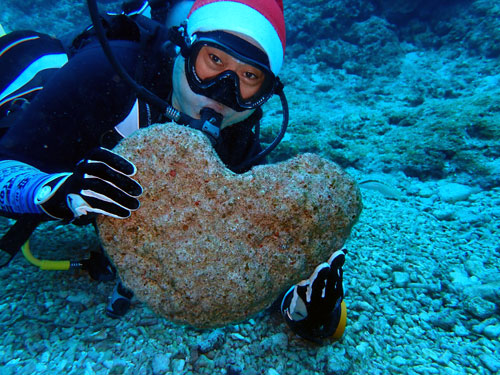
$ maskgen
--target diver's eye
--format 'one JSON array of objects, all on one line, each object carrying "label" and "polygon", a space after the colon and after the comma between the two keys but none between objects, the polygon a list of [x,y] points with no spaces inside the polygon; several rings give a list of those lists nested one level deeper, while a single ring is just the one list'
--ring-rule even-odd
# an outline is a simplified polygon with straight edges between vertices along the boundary
[{"label": "diver's eye", "polygon": [[259,71],[258,71],[252,69],[248,70],[245,70],[240,73],[239,72],[240,77],[240,81],[241,83],[253,88],[260,87],[264,79],[264,78],[263,74]]},{"label": "diver's eye", "polygon": [[254,80],[258,79],[257,75],[255,73],[248,71],[244,73],[244,76],[245,78],[250,80]]},{"label": "diver's eye", "polygon": [[210,60],[216,64],[218,65],[222,64],[222,60],[216,55],[211,53],[209,55]]}]

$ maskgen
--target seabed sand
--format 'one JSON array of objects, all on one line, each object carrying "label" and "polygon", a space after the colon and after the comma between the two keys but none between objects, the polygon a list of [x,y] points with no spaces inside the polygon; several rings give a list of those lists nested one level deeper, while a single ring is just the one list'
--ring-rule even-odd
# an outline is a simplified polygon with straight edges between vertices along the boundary
[{"label": "seabed sand", "polygon": [[[499,247],[500,189],[491,183],[500,171],[494,152],[485,167],[490,172],[459,169],[440,154],[421,160],[423,164],[435,161],[445,174],[442,179],[407,177],[404,172],[415,142],[426,140],[436,131],[443,143],[461,121],[477,121],[481,107],[487,116],[499,116],[498,101],[500,95],[497,59],[467,56],[465,52],[444,48],[436,52],[402,44],[405,50],[401,65],[401,74],[384,76],[382,66],[377,74],[364,78],[319,64],[311,64],[304,56],[288,60],[282,75],[291,109],[290,131],[276,153],[279,160],[295,152],[314,151],[338,161],[346,153],[346,168],[361,184],[365,208],[346,245],[348,252],[344,276],[348,314],[347,330],[341,341],[321,346],[312,345],[293,334],[275,312],[265,311],[243,323],[209,331],[176,326],[157,316],[143,304],[136,302],[125,318],[117,321],[105,317],[104,308],[115,283],[94,283],[85,273],[40,271],[18,256],[8,268],[0,269],[0,326],[2,333],[0,344],[0,374],[267,374],[497,374],[500,370],[500,326],[499,309],[500,274]],[[56,223],[47,223],[35,233],[31,241],[33,253],[44,258],[84,258],[89,250],[98,247],[92,228],[58,227]],[[465,138],[471,160],[485,160],[477,139]],[[280,123],[279,106],[274,99],[264,120],[264,126]],[[270,130],[264,128],[264,136],[269,137]],[[0,222],[5,228],[7,219]]]},{"label": "seabed sand", "polygon": [[[290,332],[277,313],[266,311],[241,324],[228,326],[218,330],[202,331],[174,325],[156,316],[144,304],[136,303],[124,319],[118,321],[107,318],[103,310],[114,283],[95,283],[82,273],[40,271],[18,256],[10,267],[0,271],[3,292],[0,310],[2,333],[0,374],[36,374],[41,373],[94,374],[232,373],[253,374],[369,374],[411,373],[426,374],[482,374],[497,373],[500,323],[494,305],[478,296],[478,290],[489,286],[498,292],[498,221],[499,191],[476,193],[466,201],[452,205],[438,201],[429,206],[429,198],[408,196],[404,192],[414,181],[402,178],[397,188],[403,191],[403,197],[397,201],[373,190],[363,190],[365,208],[347,246],[349,252],[345,268],[345,281],[348,322],[346,332],[341,341],[320,347],[307,343]],[[43,252],[47,249],[74,250],[75,256],[95,240],[91,230],[70,231],[49,223],[33,237],[33,251]],[[469,213],[469,220],[438,220],[432,210],[462,210]],[[49,251],[47,256],[62,257],[65,251]]]}]

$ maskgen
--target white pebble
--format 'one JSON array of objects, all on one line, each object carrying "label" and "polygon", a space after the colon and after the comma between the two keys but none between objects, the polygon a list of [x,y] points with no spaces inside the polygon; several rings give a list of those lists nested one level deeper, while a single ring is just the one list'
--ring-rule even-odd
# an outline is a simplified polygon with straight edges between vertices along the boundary
[{"label": "white pebble", "polygon": [[174,359],[172,362],[172,370],[174,374],[180,374],[183,372],[185,365],[185,360],[183,359]]},{"label": "white pebble", "polygon": [[448,203],[455,203],[455,202],[467,200],[474,191],[471,187],[464,185],[456,183],[446,183],[440,186],[438,190],[438,194],[441,200]]},{"label": "white pebble", "polygon": [[369,288],[368,289],[369,292],[375,295],[379,295],[381,292],[381,291],[380,287],[376,284],[374,285]]},{"label": "white pebble", "polygon": [[168,353],[164,354],[158,354],[154,356],[152,363],[153,374],[162,374],[168,371],[170,366],[170,357],[171,359],[172,354]]},{"label": "white pebble", "polygon": [[403,357],[399,356],[397,356],[393,358],[392,363],[396,366],[404,366],[406,365],[406,361]]},{"label": "white pebble", "polygon": [[500,371],[500,361],[492,355],[488,354],[484,354],[480,356],[480,358],[481,362],[491,371],[494,373]]},{"label": "white pebble", "polygon": [[367,342],[362,342],[356,346],[356,350],[362,355],[366,354],[370,346]]},{"label": "white pebble", "polygon": [[470,332],[462,325],[458,325],[454,327],[454,332],[456,336],[462,337],[466,337],[470,335]]},{"label": "white pebble", "polygon": [[81,292],[73,295],[68,295],[66,299],[68,302],[75,303],[79,303],[83,305],[87,305],[91,302],[92,298],[92,297],[87,294],[88,293]]},{"label": "white pebble", "polygon": [[498,325],[489,325],[484,328],[483,333],[486,336],[491,339],[497,339],[500,335],[500,324],[496,324]]},{"label": "white pebble", "polygon": [[230,336],[234,339],[242,341],[249,343],[252,341],[249,338],[242,335],[238,333],[232,333]]},{"label": "white pebble", "polygon": [[447,221],[452,221],[456,219],[456,213],[454,209],[450,208],[445,208],[443,209],[437,209],[432,211],[432,213],[438,220]]},{"label": "white pebble", "polygon": [[433,196],[434,192],[431,188],[427,186],[424,186],[418,191],[418,195],[425,198],[429,198],[429,197]]},{"label": "white pebble", "polygon": [[[110,369],[113,367],[113,362],[114,364],[113,360],[104,360],[102,363],[102,364],[105,368]],[[153,362],[154,364],[154,359]]]},{"label": "white pebble", "polygon": [[408,284],[410,280],[410,276],[408,273],[404,272],[394,272],[393,277],[394,283],[396,287],[404,287]]}]

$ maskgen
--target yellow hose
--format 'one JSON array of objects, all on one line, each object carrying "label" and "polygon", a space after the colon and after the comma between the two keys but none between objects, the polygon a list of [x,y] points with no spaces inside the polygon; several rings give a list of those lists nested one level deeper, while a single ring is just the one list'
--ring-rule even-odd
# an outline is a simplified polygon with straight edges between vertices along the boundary
[{"label": "yellow hose", "polygon": [[29,239],[21,248],[23,254],[26,259],[32,264],[38,267],[42,270],[70,270],[70,260],[41,260],[34,257],[30,250]]},{"label": "yellow hose", "polygon": [[0,37],[4,36],[5,34],[6,36],[6,33],[4,29],[0,23]]}]

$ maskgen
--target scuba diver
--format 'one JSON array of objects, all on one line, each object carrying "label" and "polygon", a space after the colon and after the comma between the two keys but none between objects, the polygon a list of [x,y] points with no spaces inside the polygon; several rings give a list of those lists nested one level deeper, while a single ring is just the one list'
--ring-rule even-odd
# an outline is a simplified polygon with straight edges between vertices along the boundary
[{"label": "scuba diver", "polygon": [[[2,264],[7,265],[40,222],[53,220],[80,225],[95,223],[96,214],[125,219],[138,209],[142,188],[133,178],[137,168],[131,162],[110,150],[121,140],[139,129],[157,123],[172,121],[203,131],[226,166],[236,173],[242,173],[263,162],[283,137],[288,120],[288,111],[282,85],[278,77],[284,58],[285,44],[285,25],[282,0],[260,0],[132,1],[125,3],[122,14],[99,16],[95,0],[87,0],[94,23],[83,32],[58,38],[31,31],[15,31],[0,38],[0,201],[0,215],[15,219],[16,223],[0,241],[0,248],[8,258]],[[341,250],[316,268],[310,278],[293,286],[282,296],[280,310],[288,326],[303,338],[317,342],[332,337],[338,339],[343,335],[346,318],[342,279],[345,251]],[[283,123],[277,138],[266,148],[261,147],[259,136],[262,107],[274,94],[279,96],[283,106]],[[76,265],[88,270],[93,279],[112,280],[117,273],[102,251]],[[118,281],[105,312],[114,319],[123,316],[130,307],[133,293]]]}]

